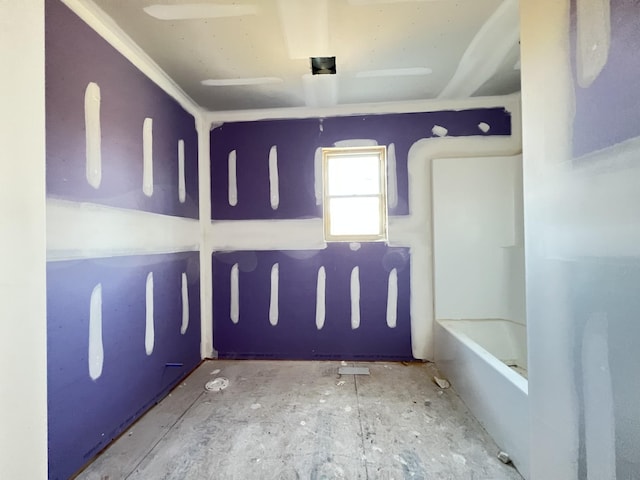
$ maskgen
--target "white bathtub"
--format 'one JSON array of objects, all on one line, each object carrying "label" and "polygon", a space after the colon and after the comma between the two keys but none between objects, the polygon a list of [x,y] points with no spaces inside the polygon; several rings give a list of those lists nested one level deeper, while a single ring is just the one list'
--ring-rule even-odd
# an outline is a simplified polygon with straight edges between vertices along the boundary
[{"label": "white bathtub", "polygon": [[[435,327],[435,349],[436,363],[442,374],[446,376],[467,406],[495,441],[501,450],[509,454],[514,464],[525,479],[529,479],[528,380],[516,371],[526,374],[526,328],[522,325],[506,320],[491,320],[439,320]],[[514,370],[506,364],[515,365]]]}]

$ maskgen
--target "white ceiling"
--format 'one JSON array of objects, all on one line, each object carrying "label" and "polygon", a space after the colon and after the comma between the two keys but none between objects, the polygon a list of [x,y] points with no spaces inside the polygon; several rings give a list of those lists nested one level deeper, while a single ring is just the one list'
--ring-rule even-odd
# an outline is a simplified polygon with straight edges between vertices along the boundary
[{"label": "white ceiling", "polygon": [[[169,0],[92,0],[109,16],[189,95],[201,106],[212,111],[364,103],[509,94],[520,90],[518,0],[170,0]],[[309,56],[336,56],[337,75],[311,75]]]}]

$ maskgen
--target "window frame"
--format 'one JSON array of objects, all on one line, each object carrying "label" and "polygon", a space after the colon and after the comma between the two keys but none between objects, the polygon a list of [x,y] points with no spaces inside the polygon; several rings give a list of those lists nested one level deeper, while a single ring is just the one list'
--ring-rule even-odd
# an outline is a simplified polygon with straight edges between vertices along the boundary
[{"label": "window frame", "polygon": [[[323,216],[323,230],[325,242],[388,242],[388,216],[387,183],[387,148],[385,144],[375,146],[345,147],[328,147],[322,148],[322,179],[323,183],[322,194]],[[341,157],[352,157],[354,156],[374,156],[378,158],[379,172],[379,186],[377,194],[357,195],[329,195],[328,164],[329,160]],[[360,235],[356,234],[338,235],[330,234],[331,218],[329,204],[329,200],[333,198],[369,198],[379,197],[379,229],[376,235]]]}]

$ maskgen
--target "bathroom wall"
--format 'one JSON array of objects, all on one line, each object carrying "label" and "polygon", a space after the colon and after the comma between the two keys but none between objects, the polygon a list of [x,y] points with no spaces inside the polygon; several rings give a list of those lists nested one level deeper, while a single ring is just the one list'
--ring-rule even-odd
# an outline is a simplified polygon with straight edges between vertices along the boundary
[{"label": "bathroom wall", "polygon": [[613,0],[609,2],[526,0],[521,3],[522,34],[523,138],[529,356],[529,390],[532,436],[531,474],[533,479],[640,479],[640,380],[638,376],[640,327],[637,287],[640,281],[640,188],[640,119],[638,77],[640,70],[640,16],[636,0]]},{"label": "bathroom wall", "polygon": [[47,354],[49,479],[68,479],[161,398],[200,362],[200,297],[198,151],[195,110],[187,111],[180,103],[189,104],[179,92],[162,90],[64,3],[56,0],[45,2],[46,92],[47,296]]},{"label": "bathroom wall", "polygon": [[480,157],[437,159],[433,161],[434,262],[435,274],[435,319],[476,319],[499,318],[525,324],[524,279],[524,263],[521,156],[511,157]]},{"label": "bathroom wall", "polygon": [[[210,233],[213,264],[214,347],[224,357],[404,359],[432,356],[430,294],[411,295],[415,287],[428,292],[432,266],[422,260],[430,247],[430,207],[421,195],[430,196],[430,145],[441,145],[443,157],[457,150],[472,151],[488,140],[512,146],[512,113],[503,107],[472,107],[449,110],[435,106],[434,111],[372,115],[331,116],[316,118],[251,121],[215,124],[211,134],[212,229]],[[388,199],[390,220],[388,244],[325,244],[322,237],[320,149],[327,145],[388,145]],[[477,142],[461,147],[463,141]],[[415,268],[415,255],[421,263]]]},{"label": "bathroom wall", "polygon": [[0,338],[0,458],[0,479],[43,479],[47,477],[46,344],[45,227],[45,131],[44,90],[44,3],[39,1],[17,2],[0,2],[0,55],[4,72],[0,77],[0,143],[2,150],[0,164],[0,261],[2,276],[0,283],[0,320],[2,327]]}]

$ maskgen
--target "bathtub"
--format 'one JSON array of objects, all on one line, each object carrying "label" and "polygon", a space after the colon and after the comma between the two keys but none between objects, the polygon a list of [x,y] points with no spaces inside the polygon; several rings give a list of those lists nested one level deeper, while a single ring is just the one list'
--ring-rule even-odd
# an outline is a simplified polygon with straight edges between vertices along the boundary
[{"label": "bathtub", "polygon": [[525,479],[529,478],[528,384],[526,377],[526,328],[522,325],[506,320],[487,319],[483,320],[438,320],[435,327],[435,352],[436,364],[442,374],[446,376],[467,406],[495,441],[501,450],[507,452],[520,473]]}]

